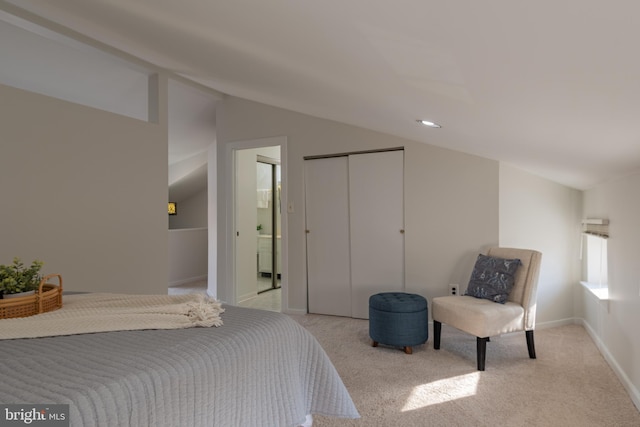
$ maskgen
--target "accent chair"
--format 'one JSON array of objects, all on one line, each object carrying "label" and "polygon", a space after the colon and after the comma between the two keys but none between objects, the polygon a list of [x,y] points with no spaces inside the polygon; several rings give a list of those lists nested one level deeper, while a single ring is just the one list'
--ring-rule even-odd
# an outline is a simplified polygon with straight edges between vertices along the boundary
[{"label": "accent chair", "polygon": [[[486,262],[496,261],[511,270],[511,262],[520,261],[512,276],[512,288],[500,297],[494,297],[482,287],[475,287],[471,292],[476,291],[475,295],[435,297],[432,301],[432,315],[434,323],[434,349],[440,349],[442,322],[477,337],[477,370],[485,371],[486,345],[490,337],[517,331],[525,331],[529,356],[532,360],[536,358],[534,340],[537,286],[542,254],[536,250],[494,247],[487,251],[486,256],[480,255],[474,268],[467,293],[469,293],[475,276],[482,280],[493,277],[499,279],[507,277],[511,274],[505,270],[491,273],[489,268],[479,267],[481,257]],[[503,303],[497,302],[502,298]]]}]

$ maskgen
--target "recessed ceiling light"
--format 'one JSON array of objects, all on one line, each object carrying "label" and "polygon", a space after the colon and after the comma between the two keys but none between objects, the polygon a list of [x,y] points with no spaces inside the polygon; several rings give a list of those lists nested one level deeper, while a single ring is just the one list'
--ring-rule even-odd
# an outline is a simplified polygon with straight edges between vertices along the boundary
[{"label": "recessed ceiling light", "polygon": [[426,126],[434,128],[440,128],[442,127],[438,124],[427,120],[418,120],[416,121]]}]

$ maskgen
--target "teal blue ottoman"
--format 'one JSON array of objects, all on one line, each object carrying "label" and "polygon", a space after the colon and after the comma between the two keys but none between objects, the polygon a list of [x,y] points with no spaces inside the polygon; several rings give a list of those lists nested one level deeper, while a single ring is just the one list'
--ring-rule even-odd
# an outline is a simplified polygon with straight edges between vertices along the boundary
[{"label": "teal blue ottoman", "polygon": [[428,313],[427,300],[419,295],[401,292],[387,292],[372,295],[369,300],[369,332],[373,347],[377,347],[379,343],[396,347],[403,347],[406,354],[412,354],[412,346],[423,344],[428,340]]}]

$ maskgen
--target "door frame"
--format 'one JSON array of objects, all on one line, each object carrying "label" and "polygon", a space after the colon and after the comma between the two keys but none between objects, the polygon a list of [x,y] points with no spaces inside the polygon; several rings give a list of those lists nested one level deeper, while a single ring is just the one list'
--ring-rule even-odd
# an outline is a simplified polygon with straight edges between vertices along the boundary
[{"label": "door frame", "polygon": [[225,193],[226,215],[227,220],[225,225],[226,245],[225,249],[227,254],[225,267],[226,273],[224,287],[228,302],[232,305],[237,304],[236,297],[236,241],[235,237],[236,223],[236,167],[235,163],[236,152],[241,150],[275,146],[280,146],[281,186],[281,203],[282,207],[281,224],[281,265],[282,269],[281,280],[281,312],[288,311],[288,224],[286,212],[287,202],[288,173],[287,160],[287,136],[282,136],[230,142],[226,146],[225,162],[226,166],[226,188]]},{"label": "door frame", "polygon": [[[272,235],[271,248],[272,254],[271,271],[272,287],[263,291],[258,290],[258,294],[279,288],[276,285],[278,281],[278,274],[282,277],[282,272],[278,273],[278,262],[282,265],[277,248],[278,245],[275,231],[282,223],[281,219],[284,213],[282,204],[280,201],[279,193],[276,184],[277,168],[280,167],[280,175],[282,178],[282,169],[280,159],[273,159],[259,154],[257,157],[257,164],[269,165],[271,174],[271,189],[274,203],[272,204],[271,211],[271,224]],[[276,207],[276,199],[281,206]]]}]

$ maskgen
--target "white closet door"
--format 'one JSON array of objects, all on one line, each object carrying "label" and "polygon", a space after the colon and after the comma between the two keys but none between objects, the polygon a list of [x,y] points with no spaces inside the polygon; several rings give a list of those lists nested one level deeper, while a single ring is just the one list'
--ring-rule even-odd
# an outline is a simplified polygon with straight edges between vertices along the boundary
[{"label": "white closet door", "polygon": [[349,155],[349,187],[351,263],[351,316],[368,319],[368,301],[370,296],[379,292],[404,290],[404,171],[404,151],[391,151],[386,152]]},{"label": "white closet door", "polygon": [[308,308],[310,313],[344,316],[351,316],[350,257],[349,246],[348,162],[346,157],[305,160],[305,204],[307,235]]}]

